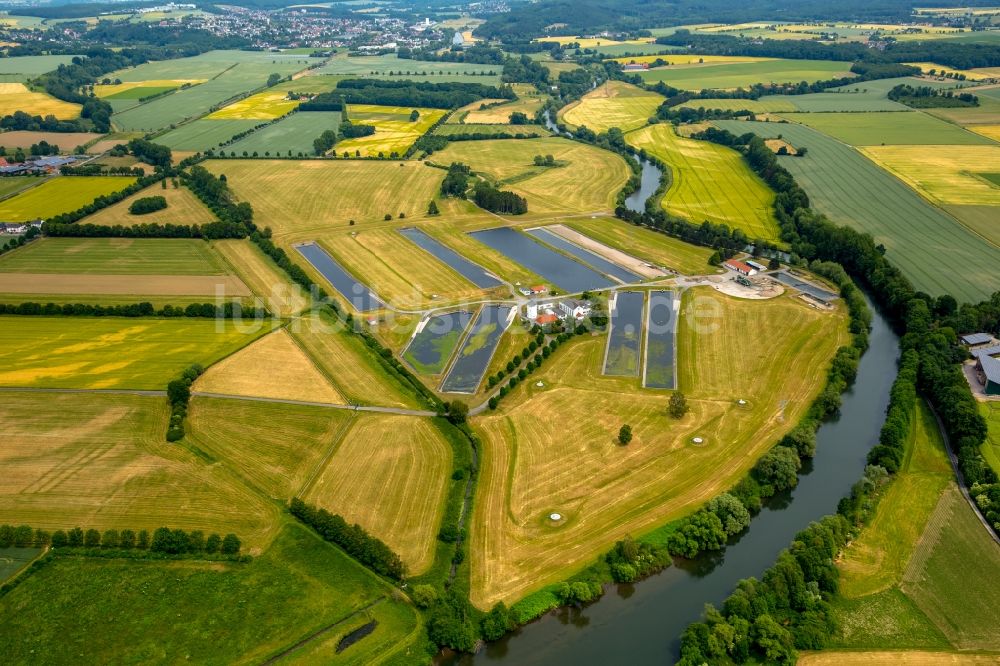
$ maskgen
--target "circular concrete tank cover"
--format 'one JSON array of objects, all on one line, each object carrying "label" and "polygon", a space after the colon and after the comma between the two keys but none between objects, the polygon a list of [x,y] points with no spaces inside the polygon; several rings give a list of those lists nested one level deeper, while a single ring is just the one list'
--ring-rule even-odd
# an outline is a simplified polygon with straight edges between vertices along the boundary
[{"label": "circular concrete tank cover", "polygon": [[562,518],[561,514],[557,513],[553,513],[551,514],[550,514],[549,518],[554,521],[558,521],[562,519]]},{"label": "circular concrete tank cover", "polygon": [[696,437],[691,441],[696,444],[702,444],[704,440],[700,437]]}]

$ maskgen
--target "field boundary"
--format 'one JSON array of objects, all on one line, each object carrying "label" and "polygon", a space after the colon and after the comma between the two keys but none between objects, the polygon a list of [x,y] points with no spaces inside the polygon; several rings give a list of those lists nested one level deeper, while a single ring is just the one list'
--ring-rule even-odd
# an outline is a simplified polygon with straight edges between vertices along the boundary
[{"label": "field boundary", "polygon": [[388,597],[384,596],[378,598],[359,608],[333,623],[321,628],[302,639],[288,648],[262,662],[260,666],[269,666],[273,664],[306,645],[327,632],[350,620],[361,613],[365,613],[374,607],[384,602]]}]

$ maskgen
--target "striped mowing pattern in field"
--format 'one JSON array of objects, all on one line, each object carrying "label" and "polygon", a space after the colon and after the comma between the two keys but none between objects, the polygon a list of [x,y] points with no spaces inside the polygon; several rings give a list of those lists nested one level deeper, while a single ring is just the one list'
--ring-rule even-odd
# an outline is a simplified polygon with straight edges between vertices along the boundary
[{"label": "striped mowing pattern in field", "polygon": [[795,146],[808,148],[808,156],[779,158],[809,195],[812,206],[839,224],[845,224],[872,234],[877,242],[886,245],[887,255],[920,290],[935,295],[950,293],[961,301],[978,302],[1000,288],[1000,276],[995,268],[1000,264],[1000,248],[993,247],[967,230],[954,219],[925,201],[914,191],[853,149],[815,130],[795,124],[752,123],[741,121],[715,121],[716,125],[737,134],[751,131],[765,137],[773,137],[780,133]]},{"label": "striped mowing pattern in field", "polygon": [[441,124],[433,131],[433,135],[447,136],[485,133],[483,134],[503,133],[513,135],[522,134],[528,136],[547,136],[551,134],[546,128],[536,125],[483,124]]},{"label": "striped mowing pattern in field", "polygon": [[444,508],[445,489],[451,470],[452,451],[430,419],[389,415],[359,415],[337,446],[335,452],[306,495],[305,499],[342,516],[350,523],[357,522],[396,551],[407,565],[412,574],[423,573],[433,561],[436,538]]},{"label": "striped mowing pattern in field", "polygon": [[204,241],[184,239],[62,238],[44,238],[0,258],[0,273],[38,273],[150,275],[225,275],[228,271],[226,265]]},{"label": "striped mowing pattern in field", "polygon": [[779,232],[772,208],[775,194],[746,165],[739,153],[731,149],[712,143],[679,137],[670,124],[657,124],[626,134],[626,141],[637,148],[643,148],[667,164],[671,168],[672,182],[662,201],[663,207],[670,212],[685,217],[697,223],[707,220],[743,230],[751,238],[774,240],[778,238]]},{"label": "striped mowing pattern in field", "polygon": [[314,140],[327,130],[335,130],[339,127],[341,112],[300,112],[289,115],[278,122],[258,130],[222,149],[228,154],[242,155],[243,153],[263,155],[269,153],[274,156],[282,155],[307,156],[314,154]]},{"label": "striped mowing pattern in field", "polygon": [[[882,146],[898,144],[915,145],[988,145],[993,143],[990,139],[938,119],[930,115],[917,111],[902,113],[812,113],[789,115],[787,119],[810,127],[843,142],[856,146]],[[928,149],[916,149],[926,154]],[[940,152],[938,148],[930,152]]]},{"label": "striped mowing pattern in field", "polygon": [[647,123],[649,118],[655,115],[657,109],[664,100],[662,96],[619,81],[608,81],[561,110],[558,115],[560,121],[572,126],[585,126],[597,132],[603,132],[615,127],[627,131],[641,127]]},{"label": "striped mowing pattern in field", "polygon": [[308,305],[308,297],[299,286],[290,282],[284,272],[254,244],[248,240],[221,240],[213,242],[212,246],[230,265],[243,282],[258,296],[263,299],[265,307],[271,312],[279,316],[285,317],[302,311]]},{"label": "striped mowing pattern in field", "polygon": [[[207,224],[215,221],[216,217],[190,190],[183,186],[175,187],[170,182],[165,190],[159,182],[134,194],[119,202],[83,219],[83,223],[111,226],[117,225],[128,226],[139,224],[173,224],[178,225]],[[129,212],[130,205],[138,199],[153,196],[163,196],[167,202],[167,208],[142,215],[134,215]]]}]

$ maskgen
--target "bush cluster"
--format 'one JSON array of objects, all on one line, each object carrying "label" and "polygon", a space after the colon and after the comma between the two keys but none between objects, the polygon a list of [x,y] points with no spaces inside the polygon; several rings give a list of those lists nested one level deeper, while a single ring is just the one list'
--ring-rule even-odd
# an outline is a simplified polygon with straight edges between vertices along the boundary
[{"label": "bush cluster", "polygon": [[184,423],[191,394],[190,388],[193,383],[205,370],[200,365],[194,364],[181,373],[180,377],[169,382],[167,386],[167,397],[172,409],[166,436],[167,442],[176,442],[185,436]]},{"label": "bush cluster", "polygon": [[166,198],[161,195],[140,198],[132,202],[129,207],[129,213],[133,215],[142,215],[151,213],[168,208]]}]

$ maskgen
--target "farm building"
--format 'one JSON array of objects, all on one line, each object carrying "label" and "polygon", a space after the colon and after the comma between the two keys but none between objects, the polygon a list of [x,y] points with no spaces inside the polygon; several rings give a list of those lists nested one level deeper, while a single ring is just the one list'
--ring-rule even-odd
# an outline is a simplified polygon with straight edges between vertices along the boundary
[{"label": "farm building", "polygon": [[974,333],[963,335],[961,337],[962,343],[969,348],[974,348],[983,345],[991,344],[993,342],[993,338],[992,334],[979,332],[980,333]]},{"label": "farm building", "polygon": [[570,299],[560,302],[560,308],[565,314],[568,317],[579,320],[584,318],[590,314],[592,310],[592,305],[589,301],[574,299]]},{"label": "farm building", "polygon": [[980,380],[984,387],[984,393],[989,396],[1000,396],[1000,359],[986,354],[983,354],[978,357],[976,364],[976,369]]},{"label": "farm building", "polygon": [[519,290],[520,293],[525,296],[529,296],[543,294],[547,291],[547,286],[543,285],[535,285],[537,286],[525,287],[521,287]]},{"label": "farm building", "polygon": [[746,264],[760,272],[767,270],[766,266],[758,262],[751,260],[747,260]]},{"label": "farm building", "polygon": [[753,276],[759,271],[746,263],[733,259],[731,259],[724,262],[724,266],[729,270],[731,270],[741,275],[748,276]]},{"label": "farm building", "polygon": [[544,313],[535,318],[535,323],[540,326],[550,325],[558,321],[559,317],[553,313]]},{"label": "farm building", "polygon": [[637,71],[642,71],[650,69],[648,63],[628,63],[622,66],[622,70],[626,72]]}]

